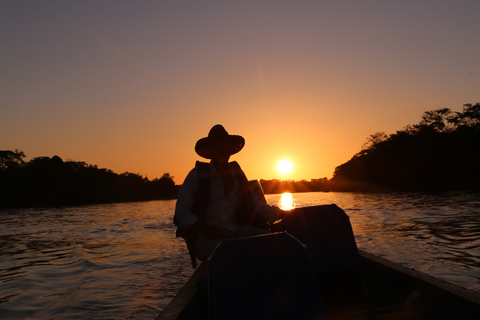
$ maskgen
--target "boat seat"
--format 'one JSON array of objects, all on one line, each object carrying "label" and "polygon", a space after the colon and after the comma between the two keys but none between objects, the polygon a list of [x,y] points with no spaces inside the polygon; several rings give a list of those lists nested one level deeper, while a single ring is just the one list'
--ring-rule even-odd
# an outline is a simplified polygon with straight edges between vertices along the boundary
[{"label": "boat seat", "polygon": [[225,240],[217,247],[208,260],[209,312],[210,319],[321,319],[324,312],[322,297],[312,266],[307,247],[286,232],[251,237]]}]

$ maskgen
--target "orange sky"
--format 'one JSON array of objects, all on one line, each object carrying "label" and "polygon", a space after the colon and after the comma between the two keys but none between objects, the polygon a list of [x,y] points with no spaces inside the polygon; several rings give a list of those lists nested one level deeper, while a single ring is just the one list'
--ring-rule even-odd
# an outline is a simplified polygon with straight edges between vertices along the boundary
[{"label": "orange sky", "polygon": [[[144,175],[152,179],[168,171],[180,185],[198,158],[193,149],[197,140],[206,136],[213,125],[222,123],[229,133],[243,135],[246,140],[245,149],[231,158],[238,161],[249,178],[306,179],[331,177],[335,167],[347,161],[358,151],[369,135],[379,131],[390,133],[417,122],[424,111],[446,107],[460,111],[463,104],[480,102],[480,24],[477,17],[480,7],[479,1],[146,1],[29,1],[1,1],[0,9],[0,149],[21,149],[27,154],[27,158],[58,155],[65,160],[83,161],[121,173],[127,171]],[[279,174],[277,162],[284,158],[292,160],[294,170],[288,175]]]}]

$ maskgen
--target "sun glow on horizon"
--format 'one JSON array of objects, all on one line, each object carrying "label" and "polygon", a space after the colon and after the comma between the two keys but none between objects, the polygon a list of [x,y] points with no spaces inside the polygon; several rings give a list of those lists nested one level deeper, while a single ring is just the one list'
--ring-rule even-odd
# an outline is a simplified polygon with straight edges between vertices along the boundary
[{"label": "sun glow on horizon", "polygon": [[278,163],[277,168],[278,169],[280,173],[285,174],[290,173],[293,167],[292,164],[289,160],[283,159],[285,160],[282,160]]}]

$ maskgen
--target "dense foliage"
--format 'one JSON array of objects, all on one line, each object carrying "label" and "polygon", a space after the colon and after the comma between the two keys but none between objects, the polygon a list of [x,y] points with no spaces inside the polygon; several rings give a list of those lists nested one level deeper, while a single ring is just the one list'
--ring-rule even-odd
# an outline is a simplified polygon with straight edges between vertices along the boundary
[{"label": "dense foliage", "polygon": [[434,191],[457,190],[480,190],[480,104],[465,104],[462,112],[454,112],[447,108],[425,112],[419,124],[410,125],[401,130],[389,135],[381,132],[372,135],[361,151],[355,155],[347,162],[337,167],[331,182],[334,190],[343,191]]},{"label": "dense foliage", "polygon": [[107,169],[101,169],[96,166],[89,165],[84,162],[64,161],[59,157],[38,157],[24,163],[25,154],[21,151],[8,151],[0,151],[0,207],[27,207],[52,206],[133,201],[161,199],[171,199],[176,197],[178,189],[170,175],[166,173],[159,179],[150,180],[139,175],[127,172],[119,174]]}]

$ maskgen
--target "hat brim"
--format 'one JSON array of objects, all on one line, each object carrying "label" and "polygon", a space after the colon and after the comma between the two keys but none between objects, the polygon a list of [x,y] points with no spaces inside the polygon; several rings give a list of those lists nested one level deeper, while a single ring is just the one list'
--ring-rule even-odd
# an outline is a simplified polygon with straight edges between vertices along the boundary
[{"label": "hat brim", "polygon": [[224,141],[220,141],[207,137],[198,140],[195,146],[195,150],[198,155],[204,158],[208,159],[212,159],[213,154],[212,151],[214,149],[220,149],[224,151],[228,155],[232,155],[237,153],[242,150],[245,144],[245,140],[242,136],[236,135],[229,135]]}]

